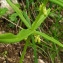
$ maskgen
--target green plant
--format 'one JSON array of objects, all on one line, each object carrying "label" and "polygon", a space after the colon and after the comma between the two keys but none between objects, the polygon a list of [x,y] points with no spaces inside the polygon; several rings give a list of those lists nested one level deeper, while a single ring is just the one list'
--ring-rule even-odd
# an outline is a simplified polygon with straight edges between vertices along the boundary
[{"label": "green plant", "polygon": [[[42,23],[43,23],[46,18],[47,18],[50,13],[50,10],[52,9],[48,9],[47,11],[46,6],[47,1],[45,4],[45,2],[46,0],[42,3],[39,9],[40,9],[39,12],[39,13],[35,20],[32,24],[31,26],[30,21],[26,21],[29,19],[24,18],[28,16],[23,16],[23,11],[21,10],[19,10],[19,8],[13,4],[10,0],[7,0],[7,1],[9,4],[14,10],[20,18],[27,28],[28,29],[24,29],[24,28],[16,35],[15,35],[11,33],[1,34],[0,37],[0,42],[8,44],[9,43],[16,43],[20,41],[25,39],[26,38],[27,38],[25,47],[24,48],[24,52],[23,50],[24,53],[22,54],[26,55],[25,54],[27,47],[29,44],[26,43],[29,42],[31,39],[32,41],[32,43],[34,48],[35,62],[36,63],[38,63],[37,59],[36,55],[37,56],[36,52],[37,54],[36,49],[36,47],[34,39],[34,34],[35,34],[39,35],[45,39],[50,41],[54,43],[55,44],[60,45],[58,46],[63,47],[63,44],[62,44],[57,40],[53,37],[49,36],[46,34],[42,32],[37,31],[37,29],[41,24]],[[59,1],[55,0],[51,1],[53,0],[48,0],[50,1],[57,4],[63,7],[63,6],[59,4],[61,3],[62,5],[63,2],[61,2],[63,0],[57,0]],[[23,59],[24,56],[22,56],[22,59]],[[22,60],[21,61],[20,63],[22,63]],[[44,11],[45,11],[45,12],[44,13]],[[12,36],[12,37],[11,38],[11,36]]]},{"label": "green plant", "polygon": [[5,16],[5,13],[9,10],[6,8],[0,8],[0,16],[1,18],[4,14]]},{"label": "green plant", "polygon": [[[18,19],[17,17],[18,17],[17,13],[12,13],[14,14],[9,15],[9,20],[13,22],[13,23],[17,23]],[[14,28],[14,25],[10,23],[9,22],[8,26]]]}]

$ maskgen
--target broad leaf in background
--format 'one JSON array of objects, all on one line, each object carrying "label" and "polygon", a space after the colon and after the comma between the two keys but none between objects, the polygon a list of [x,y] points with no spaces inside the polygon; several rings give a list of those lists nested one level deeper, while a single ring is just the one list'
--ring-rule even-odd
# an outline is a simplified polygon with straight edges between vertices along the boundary
[{"label": "broad leaf in background", "polygon": [[[12,13],[14,14],[9,15],[9,20],[13,22],[13,23],[17,23],[18,19],[17,17],[18,17],[17,13]],[[12,28],[13,28],[15,27],[16,26],[11,23],[9,23],[8,26]]]},{"label": "broad leaf in background", "polygon": [[14,13],[10,15],[9,18],[10,20],[14,22],[18,20],[17,17],[18,16],[17,13]]},{"label": "broad leaf in background", "polygon": [[0,8],[0,17],[1,17],[9,10],[7,8]]}]

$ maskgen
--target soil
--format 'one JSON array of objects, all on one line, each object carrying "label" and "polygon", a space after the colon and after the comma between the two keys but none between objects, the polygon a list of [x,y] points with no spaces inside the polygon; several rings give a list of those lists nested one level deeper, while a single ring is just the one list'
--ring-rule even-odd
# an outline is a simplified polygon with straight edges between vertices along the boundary
[{"label": "soil", "polygon": [[[0,45],[0,63],[19,63],[19,62],[21,55],[22,52],[25,44],[23,43],[25,42],[19,42],[21,43],[13,44],[4,44],[0,43],[1,47]],[[25,56],[25,60],[24,58],[23,63],[33,63],[33,55],[32,50],[33,49],[29,48],[28,47],[27,52]]]}]

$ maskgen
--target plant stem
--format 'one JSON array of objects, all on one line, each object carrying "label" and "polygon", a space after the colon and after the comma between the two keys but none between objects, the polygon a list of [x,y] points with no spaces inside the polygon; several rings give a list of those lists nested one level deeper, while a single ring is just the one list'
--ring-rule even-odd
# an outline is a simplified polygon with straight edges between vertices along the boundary
[{"label": "plant stem", "polygon": [[22,63],[23,60],[26,53],[26,51],[28,44],[29,40],[26,40],[26,45],[25,43],[24,49],[22,53],[22,56],[20,58],[20,62],[18,63]]},{"label": "plant stem", "polygon": [[31,35],[33,45],[34,51],[34,60],[35,58],[34,63],[38,63],[37,57],[37,53],[36,48],[37,50],[36,45],[34,39],[33,35],[32,37]]}]

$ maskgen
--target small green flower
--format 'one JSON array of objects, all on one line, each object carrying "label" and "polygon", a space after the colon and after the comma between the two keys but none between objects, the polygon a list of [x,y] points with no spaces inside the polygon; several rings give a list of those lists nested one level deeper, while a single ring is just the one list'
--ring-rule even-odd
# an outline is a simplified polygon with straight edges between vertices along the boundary
[{"label": "small green flower", "polygon": [[35,35],[35,42],[36,42],[40,43],[41,39],[39,35]]},{"label": "small green flower", "polygon": [[42,3],[39,8],[40,13],[41,11],[46,17],[47,13],[46,6]]},{"label": "small green flower", "polygon": [[3,54],[4,57],[7,57],[8,52],[6,51],[4,51]]}]

